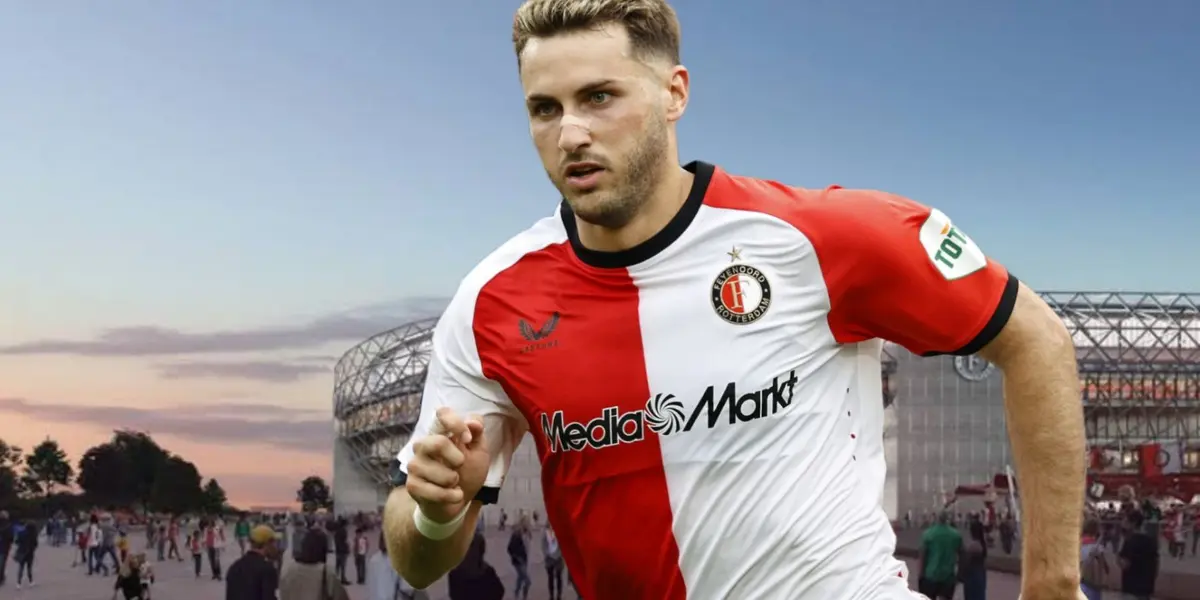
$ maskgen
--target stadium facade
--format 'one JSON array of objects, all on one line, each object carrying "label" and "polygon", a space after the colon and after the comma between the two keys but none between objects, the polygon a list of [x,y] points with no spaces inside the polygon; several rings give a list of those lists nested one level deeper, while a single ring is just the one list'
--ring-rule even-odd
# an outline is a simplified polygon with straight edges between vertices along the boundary
[{"label": "stadium facade", "polygon": [[[1067,325],[1076,345],[1089,447],[1089,474],[1094,493],[1112,494],[1121,485],[1131,484],[1143,491],[1189,498],[1200,490],[1200,294],[1050,292],[1042,294]],[[889,344],[883,361],[884,403],[888,405],[885,441],[889,467],[884,506],[894,518],[908,511],[919,512],[933,508],[960,487],[990,482],[1011,463],[1002,397],[1002,379],[995,367],[976,357],[922,358]],[[335,453],[334,492],[339,511],[373,510],[382,504],[388,487],[390,462],[409,437],[417,419],[435,319],[427,319],[376,335],[348,351],[335,367],[334,410],[338,439]],[[498,506],[541,510],[540,470],[532,439],[527,437],[515,457]]]}]

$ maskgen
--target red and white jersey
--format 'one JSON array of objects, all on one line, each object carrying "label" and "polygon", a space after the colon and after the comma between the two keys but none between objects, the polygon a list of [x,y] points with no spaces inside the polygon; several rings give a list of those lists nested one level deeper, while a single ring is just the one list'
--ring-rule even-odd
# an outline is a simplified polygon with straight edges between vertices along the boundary
[{"label": "red and white jersey", "polygon": [[[527,431],[534,436],[540,458],[547,515],[581,596],[595,600],[678,599],[894,600],[911,598],[904,564],[893,557],[895,537],[881,503],[885,478],[880,354],[883,340],[894,341],[919,354],[974,353],[1000,332],[1014,305],[1018,283],[940,212],[887,193],[832,188],[818,192],[732,175],[705,163],[692,163],[695,184],[683,208],[664,230],[634,249],[609,254],[581,246],[568,206],[502,245],[466,277],[436,328],[416,439],[427,433],[440,406],[483,417],[492,463],[480,501],[495,502],[515,447]],[[399,453],[399,483],[413,452],[408,446]]]}]

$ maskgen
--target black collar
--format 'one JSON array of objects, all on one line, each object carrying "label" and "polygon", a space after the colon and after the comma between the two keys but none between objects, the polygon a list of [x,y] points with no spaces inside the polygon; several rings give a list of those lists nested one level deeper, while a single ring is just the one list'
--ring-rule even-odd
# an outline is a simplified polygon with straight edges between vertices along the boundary
[{"label": "black collar", "polygon": [[586,264],[600,268],[624,268],[646,261],[666,249],[683,234],[694,219],[700,209],[715,170],[713,165],[699,161],[693,161],[682,168],[694,174],[693,185],[685,202],[679,211],[664,228],[647,240],[631,248],[611,252],[594,250],[584,247],[579,238],[574,215],[565,199],[561,204],[560,214],[572,248],[577,257]]}]

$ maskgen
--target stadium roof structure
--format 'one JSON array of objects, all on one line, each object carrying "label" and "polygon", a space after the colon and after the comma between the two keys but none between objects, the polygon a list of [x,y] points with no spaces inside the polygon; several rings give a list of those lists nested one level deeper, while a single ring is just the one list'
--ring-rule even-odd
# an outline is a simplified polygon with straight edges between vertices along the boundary
[{"label": "stadium roof structure", "polygon": [[1049,292],[1041,294],[1061,317],[1074,338],[1081,379],[1088,435],[1093,445],[1135,448],[1138,444],[1177,440],[1186,443],[1200,443],[1200,294],[1173,293],[1089,292]]},{"label": "stadium roof structure", "polygon": [[425,380],[432,343],[433,328],[437,321],[436,317],[412,322],[371,337],[347,351],[335,365],[333,402],[337,435],[350,447],[352,462],[378,484],[385,485],[390,479],[389,467],[392,460],[410,437],[419,416],[421,395]]},{"label": "stadium roof structure", "polygon": [[[1200,444],[1200,294],[1112,292],[1053,292],[1040,293],[1065,323],[1076,343],[1089,438],[1093,444],[1134,446],[1150,441],[1170,439]],[[338,434],[352,450],[354,463],[382,486],[390,480],[389,463],[410,437],[419,415],[420,399],[430,355],[435,317],[412,322],[369,338],[349,350],[335,365],[333,402]],[[895,371],[895,360],[884,360],[884,380]],[[885,382],[886,404],[894,393]]]}]

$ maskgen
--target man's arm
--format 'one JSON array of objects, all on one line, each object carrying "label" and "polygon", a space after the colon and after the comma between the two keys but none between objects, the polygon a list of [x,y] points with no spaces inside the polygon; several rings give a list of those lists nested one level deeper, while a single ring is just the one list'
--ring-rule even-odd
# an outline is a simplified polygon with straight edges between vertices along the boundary
[{"label": "man's arm", "polygon": [[999,335],[979,353],[997,365],[1004,374],[1005,410],[1013,457],[1019,478],[1023,529],[1022,564],[1024,586],[1044,593],[1061,589],[1064,597],[1079,585],[1080,535],[1086,485],[1084,451],[1086,443],[1074,344],[1061,319],[1028,287],[1021,284],[1011,317]]},{"label": "man's arm", "polygon": [[391,492],[385,506],[383,525],[388,545],[388,555],[394,569],[410,585],[417,589],[425,589],[460,563],[465,555],[472,539],[482,502],[477,501],[471,502],[466,516],[460,528],[451,536],[442,540],[431,540],[418,531],[413,522],[413,515],[416,504],[403,487],[397,487]]},{"label": "man's arm", "polygon": [[[423,590],[462,561],[472,539],[481,504],[495,503],[517,444],[527,431],[525,420],[499,384],[484,375],[474,324],[476,299],[465,281],[438,323],[432,337],[432,349],[422,396],[420,416],[407,444],[398,454],[393,475],[394,488],[385,506],[384,530],[392,566],[413,586]],[[460,515],[464,515],[453,534],[436,541],[418,530],[413,517],[418,505],[425,517],[436,523],[451,523]]]},{"label": "man's arm", "polygon": [[1023,510],[1029,511],[1022,537],[1024,558],[1023,585],[1027,600],[1052,596],[1078,584],[1079,545],[1085,477],[1082,411],[1072,341],[1055,313],[1001,265],[987,257],[964,230],[943,213],[896,195],[872,191],[831,189],[805,207],[800,223],[816,252],[830,297],[829,325],[837,343],[856,343],[878,337],[898,344],[922,356],[979,354],[995,361],[1005,372],[1006,408],[1013,450],[1020,476]]}]

